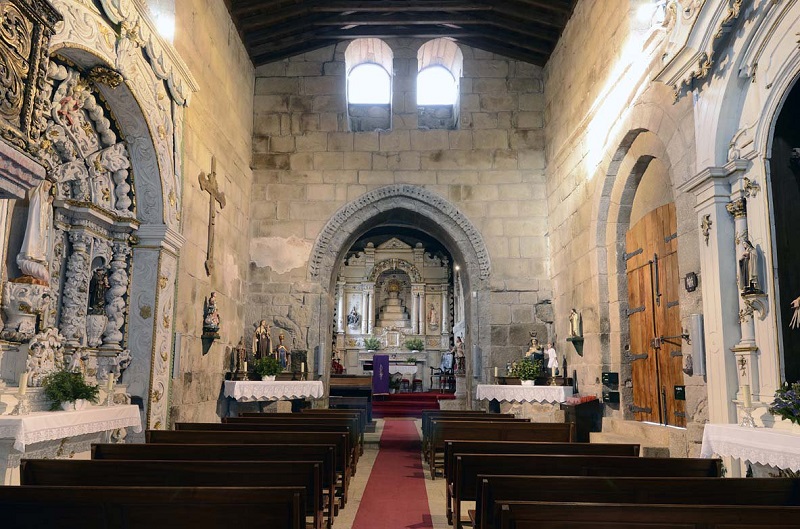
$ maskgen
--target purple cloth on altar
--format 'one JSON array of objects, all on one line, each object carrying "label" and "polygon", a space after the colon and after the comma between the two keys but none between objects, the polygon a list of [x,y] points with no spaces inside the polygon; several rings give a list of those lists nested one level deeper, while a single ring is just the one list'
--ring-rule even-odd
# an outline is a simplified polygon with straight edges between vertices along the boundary
[{"label": "purple cloth on altar", "polygon": [[390,377],[389,368],[389,355],[373,355],[373,370],[372,389],[374,394],[382,393],[387,395],[389,392],[389,381]]}]

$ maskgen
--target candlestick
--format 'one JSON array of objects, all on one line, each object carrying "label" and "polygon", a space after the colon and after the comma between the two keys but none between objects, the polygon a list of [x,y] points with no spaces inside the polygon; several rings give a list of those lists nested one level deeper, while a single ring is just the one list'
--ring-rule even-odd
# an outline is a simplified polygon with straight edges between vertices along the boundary
[{"label": "candlestick", "polygon": [[305,371],[305,362],[301,362],[301,370],[300,368],[301,373],[304,373]]},{"label": "candlestick", "polygon": [[749,385],[743,385],[742,388],[743,408],[752,408],[752,397],[750,387]]},{"label": "candlestick", "polygon": [[248,370],[248,363],[249,362],[245,361],[243,363],[243,368],[244,372],[247,372]]},{"label": "candlestick", "polygon": [[494,368],[494,377],[497,378],[499,377],[499,373],[498,368],[496,365]]},{"label": "candlestick", "polygon": [[28,372],[26,371],[27,372],[23,372],[20,376],[19,383],[19,387],[18,394],[21,395],[25,395],[27,392]]}]

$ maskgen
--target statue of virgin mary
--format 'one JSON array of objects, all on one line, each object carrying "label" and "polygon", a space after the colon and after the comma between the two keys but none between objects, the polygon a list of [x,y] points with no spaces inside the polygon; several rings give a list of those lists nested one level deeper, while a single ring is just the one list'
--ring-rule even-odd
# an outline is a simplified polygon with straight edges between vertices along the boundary
[{"label": "statue of virgin mary", "polygon": [[16,260],[21,272],[28,278],[32,278],[37,283],[49,285],[49,273],[47,265],[47,257],[48,241],[52,220],[52,212],[50,192],[52,185],[51,181],[45,180],[29,192],[29,203],[26,229],[22,245]]}]

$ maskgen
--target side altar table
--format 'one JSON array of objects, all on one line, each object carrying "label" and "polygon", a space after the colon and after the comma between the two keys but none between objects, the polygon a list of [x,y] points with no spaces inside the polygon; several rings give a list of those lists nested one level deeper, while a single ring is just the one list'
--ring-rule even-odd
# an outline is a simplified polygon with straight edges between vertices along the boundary
[{"label": "side altar table", "polygon": [[224,396],[234,400],[229,407],[228,416],[238,416],[239,404],[261,402],[273,402],[303,399],[318,399],[324,395],[324,388],[321,381],[224,381]]},{"label": "side altar table", "polygon": [[[19,485],[19,471],[20,459],[57,458],[89,459],[92,443],[109,442],[116,431],[130,427],[135,432],[142,432],[140,411],[137,405],[111,406],[96,405],[79,411],[66,411],[38,412],[25,415],[0,415],[0,477],[4,485]],[[125,435],[117,435],[118,440],[124,439]]]},{"label": "side altar table", "polygon": [[800,472],[800,436],[787,431],[769,428],[754,428],[742,427],[735,424],[705,424],[703,435],[701,451],[701,457],[726,456],[750,462]]},{"label": "side altar table", "polygon": [[501,413],[513,413],[522,418],[528,418],[536,422],[565,422],[565,413],[560,408],[560,403],[565,402],[567,398],[573,395],[573,386],[552,386],[546,385],[536,386],[478,384],[476,391],[477,400],[488,400],[490,411],[497,411]]}]

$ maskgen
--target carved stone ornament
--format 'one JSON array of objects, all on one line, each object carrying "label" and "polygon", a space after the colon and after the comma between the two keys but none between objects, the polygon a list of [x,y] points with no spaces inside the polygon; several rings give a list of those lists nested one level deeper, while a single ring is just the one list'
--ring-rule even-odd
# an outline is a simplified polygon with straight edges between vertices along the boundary
[{"label": "carved stone ornament", "polygon": [[63,353],[64,339],[55,328],[48,328],[34,337],[30,342],[26,366],[26,370],[29,374],[28,384],[33,387],[40,387],[43,379],[49,374],[63,368],[64,364],[64,357]]},{"label": "carved stone ornament", "polygon": [[0,334],[0,338],[10,341],[23,342],[30,340],[36,331],[37,316],[46,312],[49,308],[52,297],[50,288],[42,285],[21,283],[6,282],[3,289],[3,309],[5,316],[5,326]]},{"label": "carved stone ornament", "polygon": [[57,23],[62,20],[61,15],[46,0],[0,0],[0,70],[4,73],[0,77],[0,135],[16,147],[30,154],[36,154],[44,120],[42,116],[46,99],[39,97],[45,80],[49,58],[49,44]]},{"label": "carved stone ornament", "polygon": [[746,198],[740,198],[731,202],[726,205],[726,210],[735,218],[741,218],[746,217],[747,212],[746,205]]},{"label": "carved stone ornament", "polygon": [[707,247],[709,243],[710,232],[712,224],[713,226],[713,222],[711,219],[711,215],[707,214],[702,217],[701,224],[701,230],[704,237],[705,243]]},{"label": "carved stone ornament", "polygon": [[88,75],[88,80],[95,84],[105,85],[111,88],[117,88],[123,81],[122,75],[118,72],[109,68],[101,66],[97,66],[90,71]]}]

